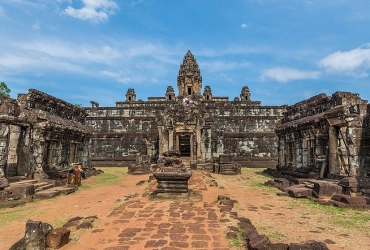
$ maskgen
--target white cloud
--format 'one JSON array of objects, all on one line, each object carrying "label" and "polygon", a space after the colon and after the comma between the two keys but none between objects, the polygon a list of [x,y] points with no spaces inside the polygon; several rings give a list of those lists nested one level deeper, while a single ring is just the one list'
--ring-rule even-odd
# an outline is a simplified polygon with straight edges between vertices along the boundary
[{"label": "white cloud", "polygon": [[313,79],[318,79],[320,75],[320,72],[316,71],[304,71],[290,68],[286,68],[276,67],[275,68],[271,68],[264,71],[260,77],[260,80],[265,81],[269,79],[274,80],[280,82],[286,82],[294,80]]},{"label": "white cloud", "polygon": [[36,23],[32,25],[32,28],[36,30],[38,30],[42,27],[40,27],[40,22],[36,22]]},{"label": "white cloud", "polygon": [[144,0],[140,0],[136,1],[133,1],[131,5],[133,6],[137,5],[144,2],[142,1]]},{"label": "white cloud", "polygon": [[[341,73],[358,77],[367,77],[366,69],[370,69],[370,49],[366,48],[359,47],[350,51],[338,51],[331,54],[321,59],[319,63],[319,66],[323,67],[325,70],[331,73]],[[370,45],[364,45],[367,47]]]},{"label": "white cloud", "polygon": [[220,79],[228,82],[232,82],[233,81],[232,78],[227,75],[223,73],[221,73],[218,75],[218,79],[219,77]]},{"label": "white cloud", "polygon": [[115,14],[115,10],[119,8],[117,4],[114,1],[110,0],[82,0],[84,6],[80,9],[76,9],[70,6],[68,6],[65,10],[65,14],[66,14],[75,18],[83,20],[89,20],[95,23],[99,23],[102,22],[107,21],[110,15],[114,15]]},{"label": "white cloud", "polygon": [[201,70],[207,70],[212,72],[217,71],[232,70],[246,68],[250,68],[252,65],[252,63],[248,62],[236,62],[216,61],[202,61],[204,62],[199,62],[199,66]]},{"label": "white cloud", "polygon": [[6,16],[5,15],[5,13],[3,7],[0,6],[0,17]]},{"label": "white cloud", "polygon": [[120,72],[103,71],[100,71],[100,73],[106,76],[108,76],[115,79],[115,80],[119,82],[126,83],[132,82],[132,79],[128,77],[122,76],[123,72],[119,71]]},{"label": "white cloud", "polygon": [[241,23],[241,28],[247,28],[249,26],[245,23],[243,23],[242,25]]}]

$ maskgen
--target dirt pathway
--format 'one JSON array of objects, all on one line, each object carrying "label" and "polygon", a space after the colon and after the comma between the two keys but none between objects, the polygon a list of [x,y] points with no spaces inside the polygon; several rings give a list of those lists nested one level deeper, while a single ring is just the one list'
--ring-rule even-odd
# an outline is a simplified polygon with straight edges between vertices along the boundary
[{"label": "dirt pathway", "polygon": [[[243,171],[243,175],[233,176],[212,175],[213,179],[218,183],[218,187],[210,187],[209,182],[211,178],[204,175],[199,171],[195,171],[190,181],[190,189],[194,190],[196,195],[189,199],[151,199],[143,194],[148,194],[150,186],[147,182],[142,185],[136,185],[139,181],[148,180],[149,175],[137,176],[125,175],[120,184],[111,185],[95,186],[95,177],[88,178],[84,183],[93,187],[65,196],[61,196],[50,200],[42,200],[17,208],[0,210],[0,216],[6,221],[0,221],[0,249],[8,249],[15,241],[24,236],[24,230],[26,219],[39,220],[49,223],[55,227],[59,227],[75,216],[87,217],[96,215],[99,219],[94,222],[94,228],[86,230],[81,230],[71,235],[71,242],[61,250],[77,249],[104,250],[125,249],[161,249],[165,250],[188,249],[213,249],[218,250],[243,248],[232,247],[226,237],[226,229],[231,223],[219,211],[215,203],[218,195],[226,195],[238,201],[233,210],[241,217],[249,218],[261,234],[266,234],[273,243],[280,242],[284,243],[309,241],[313,240],[325,242],[330,249],[370,249],[370,242],[369,235],[360,231],[353,233],[350,228],[341,227],[337,228],[330,223],[320,211],[309,206],[305,206],[293,199],[276,195],[277,190],[259,185],[265,179],[249,170]],[[118,203],[117,199],[135,191],[141,195]],[[6,220],[13,221],[11,225]]]}]

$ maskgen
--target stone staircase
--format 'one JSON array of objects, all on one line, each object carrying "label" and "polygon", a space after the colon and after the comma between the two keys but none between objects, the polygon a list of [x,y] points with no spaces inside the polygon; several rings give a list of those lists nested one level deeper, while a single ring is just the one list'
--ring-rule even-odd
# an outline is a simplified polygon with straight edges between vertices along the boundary
[{"label": "stone staircase", "polygon": [[181,157],[181,160],[185,167],[187,171],[191,170],[190,161],[190,157]]},{"label": "stone staircase", "polygon": [[44,180],[39,182],[38,180],[25,180],[13,178],[9,184],[9,187],[12,191],[13,197],[20,198],[24,198],[31,197],[39,199],[49,199],[61,194],[66,195],[75,192],[78,188],[76,185],[68,184],[60,186],[60,181],[58,183],[54,180]]}]

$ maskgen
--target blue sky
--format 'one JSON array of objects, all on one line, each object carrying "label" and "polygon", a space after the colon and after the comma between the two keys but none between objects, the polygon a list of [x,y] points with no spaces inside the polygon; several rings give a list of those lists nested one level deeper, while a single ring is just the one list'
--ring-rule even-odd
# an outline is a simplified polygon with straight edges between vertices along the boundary
[{"label": "blue sky", "polygon": [[363,99],[370,100],[370,14],[370,0],[203,0],[136,0],[132,1],[116,0],[0,0],[0,81],[4,81],[11,90],[11,97],[16,98],[18,93],[25,93],[32,87],[74,104],[90,105],[91,99],[103,106],[115,106],[115,102],[124,100],[128,88],[134,88],[138,99],[145,100],[149,97],[164,96],[167,86],[173,86],[177,95],[177,75],[184,56],[188,50],[192,51],[199,65],[203,79],[203,86],[210,85],[214,96],[227,96],[232,100],[239,95],[243,86],[249,86],[252,100],[261,101],[261,105],[272,105],[293,104],[321,93],[332,94],[337,91],[348,91],[360,94]]}]

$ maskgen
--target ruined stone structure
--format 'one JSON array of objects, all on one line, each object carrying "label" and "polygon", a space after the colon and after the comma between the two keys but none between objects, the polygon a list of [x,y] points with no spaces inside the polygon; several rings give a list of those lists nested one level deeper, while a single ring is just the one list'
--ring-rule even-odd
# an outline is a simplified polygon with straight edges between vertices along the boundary
[{"label": "ruined stone structure", "polygon": [[292,173],[304,177],[308,176],[326,178],[333,178],[347,176],[360,176],[365,177],[369,175],[370,151],[369,106],[366,100],[362,100],[359,95],[347,92],[337,92],[330,96],[321,94],[288,107],[283,119],[276,129],[276,132],[279,138],[279,154],[278,169],[285,173]]},{"label": "ruined stone structure", "polygon": [[251,100],[251,95],[248,87],[244,86],[239,97],[235,97],[231,102],[228,97],[214,96],[210,86],[206,86],[202,94],[202,78],[197,62],[189,50],[181,63],[177,79],[178,92],[176,96],[172,86],[168,87],[164,97],[149,97],[148,101],[136,100],[136,94],[133,88],[128,89],[125,102],[116,102],[116,107],[103,107],[85,108],[88,114],[87,122],[94,127],[91,148],[92,163],[98,166],[108,165],[125,166],[135,162],[136,154],[149,155],[153,161],[165,152],[172,150],[178,150],[181,154],[182,159],[200,163],[209,162],[223,154],[232,154],[235,162],[239,162],[245,166],[254,166],[275,167],[277,163],[277,137],[274,131],[277,121],[283,117],[286,106],[260,106],[260,102]]},{"label": "ruined stone structure", "polygon": [[9,98],[0,97],[0,189],[8,186],[8,178],[19,176],[25,176],[29,179],[39,179],[48,178],[47,174],[43,171],[43,167],[56,167],[60,169],[67,169],[71,162],[82,161],[88,166],[90,164],[89,145],[89,139],[92,132],[92,128],[84,123],[87,115],[84,109],[76,107],[76,106],[31,88],[27,94],[19,94],[17,100]]},{"label": "ruined stone structure", "polygon": [[236,175],[241,173],[241,168],[240,164],[235,163],[234,164],[232,155],[220,155],[219,158],[218,162],[214,163],[213,165],[212,172],[217,174],[230,175]]}]

